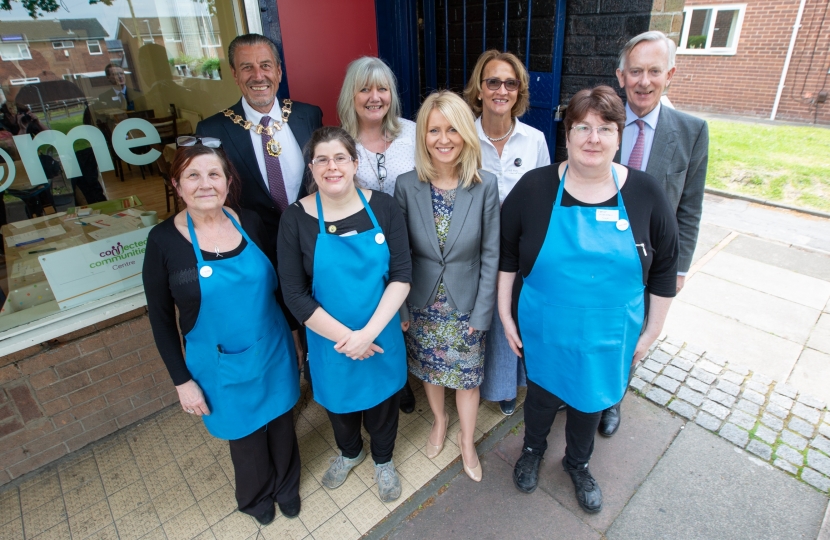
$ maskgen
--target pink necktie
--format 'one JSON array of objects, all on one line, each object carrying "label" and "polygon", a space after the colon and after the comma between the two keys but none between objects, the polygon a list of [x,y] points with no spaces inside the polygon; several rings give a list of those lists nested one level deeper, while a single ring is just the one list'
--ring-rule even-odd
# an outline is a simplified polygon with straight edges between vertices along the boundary
[{"label": "pink necktie", "polygon": [[637,170],[642,170],[642,163],[644,151],[644,121],[638,118],[635,123],[639,129],[639,132],[636,141],[629,158],[628,167]]},{"label": "pink necktie", "polygon": [[[279,210],[283,212],[288,205],[288,201],[281,167],[279,158],[269,154],[267,146],[272,139],[267,133],[263,132],[261,136],[262,145],[267,174],[267,178],[270,194],[273,201]],[[268,128],[271,119],[271,116],[263,116],[260,123],[263,127]]]}]

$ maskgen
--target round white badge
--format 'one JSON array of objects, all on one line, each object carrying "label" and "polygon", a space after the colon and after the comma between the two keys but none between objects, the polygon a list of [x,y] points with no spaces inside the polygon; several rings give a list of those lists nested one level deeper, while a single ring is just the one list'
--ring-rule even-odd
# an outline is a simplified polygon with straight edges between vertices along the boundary
[{"label": "round white badge", "polygon": [[211,267],[207,266],[203,266],[200,270],[200,275],[205,278],[209,278],[212,275],[213,271]]},{"label": "round white badge", "polygon": [[375,237],[375,240],[377,244],[383,244],[385,240],[385,237],[383,233],[377,233]]},{"label": "round white badge", "polygon": [[626,231],[629,227],[629,223],[627,220],[623,219],[619,219],[616,223],[616,228],[621,231]]}]

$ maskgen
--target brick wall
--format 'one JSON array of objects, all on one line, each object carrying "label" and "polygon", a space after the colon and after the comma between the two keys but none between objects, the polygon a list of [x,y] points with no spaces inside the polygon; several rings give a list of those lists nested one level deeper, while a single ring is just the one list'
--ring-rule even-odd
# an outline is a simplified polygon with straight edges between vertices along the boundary
[{"label": "brick wall", "polygon": [[[711,56],[677,55],[677,70],[669,95],[673,103],[682,109],[761,117],[770,117],[799,4],[796,0],[749,0],[746,10],[736,55],[730,56]],[[776,119],[812,121],[815,110],[806,94],[815,93],[826,81],[830,35],[825,29],[821,34],[819,27],[826,4],[826,0],[807,0],[802,22]],[[685,6],[729,4],[732,0],[687,0]],[[818,123],[830,123],[830,108],[823,104],[818,111]],[[813,62],[808,70],[811,54]]]},{"label": "brick wall", "polygon": [[155,346],[145,308],[132,312],[63,337],[47,344],[40,344],[0,360],[0,485],[35,469],[141,419],[177,401],[177,394]]}]

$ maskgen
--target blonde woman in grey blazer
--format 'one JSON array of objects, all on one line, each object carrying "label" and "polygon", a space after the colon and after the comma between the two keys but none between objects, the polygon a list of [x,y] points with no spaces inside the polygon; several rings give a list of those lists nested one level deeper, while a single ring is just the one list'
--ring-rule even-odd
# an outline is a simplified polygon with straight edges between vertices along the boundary
[{"label": "blonde woman in grey blazer", "polygon": [[480,145],[471,111],[460,97],[450,91],[431,94],[424,102],[417,117],[415,170],[398,176],[394,194],[406,218],[413,264],[412,286],[402,313],[403,325],[410,324],[405,334],[409,372],[421,379],[435,419],[424,450],[428,457],[435,458],[443,448],[449,422],[444,403],[444,388],[455,388],[460,425],[456,441],[461,450],[465,473],[477,482],[482,475],[473,439],[479,402],[479,387],[483,379],[484,335],[492,320],[499,253],[499,195],[495,175],[482,170]]}]

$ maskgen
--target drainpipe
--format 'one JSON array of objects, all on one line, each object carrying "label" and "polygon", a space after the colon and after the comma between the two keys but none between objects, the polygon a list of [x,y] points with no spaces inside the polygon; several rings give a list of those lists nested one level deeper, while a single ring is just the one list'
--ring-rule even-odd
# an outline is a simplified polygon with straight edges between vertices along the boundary
[{"label": "drainpipe", "polygon": [[799,8],[793,29],[789,46],[777,91],[770,118],[770,120],[775,120],[776,115],[780,100],[783,91],[789,65],[800,26],[806,0],[801,0]]}]

